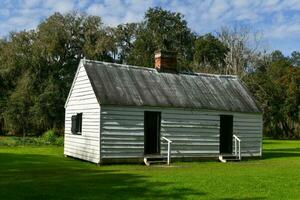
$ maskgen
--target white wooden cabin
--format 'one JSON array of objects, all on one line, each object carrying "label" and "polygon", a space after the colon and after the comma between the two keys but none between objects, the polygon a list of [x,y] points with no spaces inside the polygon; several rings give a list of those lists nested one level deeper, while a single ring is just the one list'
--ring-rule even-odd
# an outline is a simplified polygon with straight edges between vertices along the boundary
[{"label": "white wooden cabin", "polygon": [[160,52],[156,57],[155,68],[148,68],[124,65],[87,60],[81,60],[76,73],[70,92],[65,105],[65,132],[64,155],[73,157],[100,164],[107,162],[141,162],[152,157],[166,158],[168,154],[168,140],[171,141],[170,159],[220,158],[224,162],[223,156],[233,155],[238,159],[245,157],[261,156],[262,150],[262,113],[255,101],[243,83],[235,76],[203,74],[185,74],[176,72],[176,63],[170,55]]}]

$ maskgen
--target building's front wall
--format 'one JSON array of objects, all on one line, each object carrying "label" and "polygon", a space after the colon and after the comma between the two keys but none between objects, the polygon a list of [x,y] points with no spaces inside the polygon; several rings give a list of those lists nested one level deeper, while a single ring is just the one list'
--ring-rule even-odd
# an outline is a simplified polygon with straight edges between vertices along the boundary
[{"label": "building's front wall", "polygon": [[[90,82],[88,78],[85,70],[82,64],[80,64],[71,92],[66,105],[65,114],[65,129],[64,152],[65,155],[74,157],[89,161],[96,163],[99,163],[100,157],[100,107],[98,103]],[[82,113],[82,131],[81,135],[72,134],[71,129],[71,119],[72,115],[76,115],[78,113]]]},{"label": "building's front wall", "polygon": [[[219,154],[219,138],[220,116],[222,114],[233,115],[233,134],[237,135],[242,140],[241,145],[242,156],[261,156],[262,128],[262,118],[261,114],[238,113],[214,111],[198,111],[187,109],[148,108],[105,106],[101,106],[101,159],[143,158],[144,154],[144,111],[161,111],[161,135],[173,141],[172,146],[172,157],[217,157]],[[166,154],[167,146],[162,139],[161,144],[161,150],[162,154]]]}]

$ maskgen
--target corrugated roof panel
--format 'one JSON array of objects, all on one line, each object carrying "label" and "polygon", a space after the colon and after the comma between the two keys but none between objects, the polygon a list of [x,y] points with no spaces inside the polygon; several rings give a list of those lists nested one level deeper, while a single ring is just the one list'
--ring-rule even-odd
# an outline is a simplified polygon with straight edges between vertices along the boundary
[{"label": "corrugated roof panel", "polygon": [[155,69],[101,62],[95,61],[85,61],[84,65],[97,97],[100,104],[107,105],[140,106],[170,107],[220,110],[242,112],[261,112],[252,96],[242,83],[237,77],[220,75],[196,74],[190,75],[182,74],[158,73]]}]

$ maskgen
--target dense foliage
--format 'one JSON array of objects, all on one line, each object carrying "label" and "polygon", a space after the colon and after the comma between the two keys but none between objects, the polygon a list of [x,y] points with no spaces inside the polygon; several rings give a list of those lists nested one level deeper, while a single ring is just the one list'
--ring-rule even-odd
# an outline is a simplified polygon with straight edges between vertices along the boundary
[{"label": "dense foliage", "polygon": [[114,50],[114,43],[111,35],[103,25],[100,18],[95,16],[87,16],[74,13],[63,15],[56,13],[43,22],[33,31],[24,31],[17,33],[13,33],[5,40],[1,41],[0,52],[0,76],[2,80],[1,89],[1,105],[0,122],[4,125],[4,129],[14,134],[25,132],[34,132],[39,133],[51,128],[59,129],[63,128],[64,109],[63,106],[68,93],[80,59],[84,57],[100,60],[109,61],[113,61],[112,54]]},{"label": "dense foliage", "polygon": [[195,44],[194,65],[194,70],[205,72],[209,72],[214,73],[216,72],[223,73],[225,72],[226,65],[225,62],[226,54],[228,53],[229,49],[229,48],[216,37],[211,34],[206,34],[208,35],[201,36],[196,39]]},{"label": "dense foliage", "polygon": [[275,137],[288,138],[300,138],[300,67],[294,67],[295,62],[293,57],[289,58],[284,57],[278,50],[271,55],[271,61],[261,66],[253,73],[251,73],[244,79],[256,98],[260,103],[262,110],[263,108],[265,133]]},{"label": "dense foliage", "polygon": [[196,36],[191,31],[183,17],[180,13],[176,13],[164,10],[160,8],[150,8],[145,14],[144,21],[138,24],[132,24],[120,25],[117,29],[117,48],[121,50],[120,60],[123,62],[134,65],[150,67],[154,67],[154,52],[159,49],[163,50],[176,51],[178,54],[178,64],[180,68],[184,69],[188,68],[193,56],[194,42]]},{"label": "dense foliage", "polygon": [[63,146],[64,142],[64,138],[63,136],[59,136],[54,130],[48,130],[48,131],[43,134],[43,135],[38,137],[34,136],[21,137],[15,136],[0,136],[0,147],[6,147],[4,146],[10,147],[15,146],[13,147],[20,146],[43,146],[48,145]]},{"label": "dense foliage", "polygon": [[157,8],[150,8],[145,14],[144,20],[138,23],[122,24],[116,27],[108,27],[103,24],[100,17],[81,14],[75,12],[66,14],[55,13],[39,24],[35,30],[14,32],[0,41],[0,134],[9,133],[15,135],[26,133],[38,134],[50,129],[62,132],[64,123],[64,104],[80,59],[83,58],[122,63],[151,67],[154,63],[154,51],[158,49],[178,51],[178,65],[182,71],[195,71],[215,73],[237,74],[244,80],[261,105],[264,113],[265,132],[271,135],[281,137],[300,137],[299,121],[299,101],[300,97],[299,76],[300,52],[293,52],[290,57],[285,57],[279,50],[269,54],[257,51],[249,45],[249,38],[253,38],[246,29],[236,29],[222,28],[218,34],[198,35],[192,32],[182,14]]}]

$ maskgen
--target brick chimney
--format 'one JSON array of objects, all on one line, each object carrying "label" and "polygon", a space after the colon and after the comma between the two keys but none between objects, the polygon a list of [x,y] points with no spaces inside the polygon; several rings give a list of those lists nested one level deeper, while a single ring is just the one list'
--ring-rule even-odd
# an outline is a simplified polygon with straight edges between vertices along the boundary
[{"label": "brick chimney", "polygon": [[176,73],[178,72],[177,65],[177,52],[172,51],[168,51],[158,50],[159,51],[155,51],[155,69],[157,69],[157,71],[162,72]]}]

